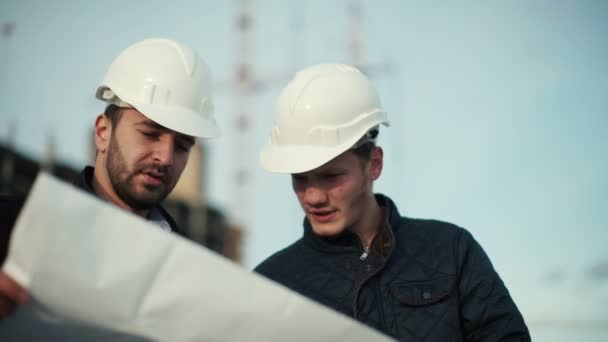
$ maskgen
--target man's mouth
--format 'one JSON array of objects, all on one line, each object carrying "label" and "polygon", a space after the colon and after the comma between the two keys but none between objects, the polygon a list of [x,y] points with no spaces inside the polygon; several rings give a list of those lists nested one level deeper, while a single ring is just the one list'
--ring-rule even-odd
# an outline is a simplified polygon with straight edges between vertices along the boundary
[{"label": "man's mouth", "polygon": [[336,216],[336,210],[312,210],[308,212],[309,214],[309,218],[313,220],[314,221],[321,223],[326,223],[332,221]]},{"label": "man's mouth", "polygon": [[152,170],[148,170],[150,171],[142,171],[141,173],[144,177],[144,182],[149,185],[155,186],[159,186],[165,183],[166,182],[166,178],[165,174]]}]

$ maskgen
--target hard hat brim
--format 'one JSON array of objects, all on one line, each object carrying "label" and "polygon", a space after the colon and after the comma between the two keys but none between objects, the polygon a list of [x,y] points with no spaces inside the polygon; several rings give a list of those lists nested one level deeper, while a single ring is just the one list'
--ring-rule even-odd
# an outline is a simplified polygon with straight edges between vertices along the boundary
[{"label": "hard hat brim", "polygon": [[307,172],[323,165],[348,150],[350,146],[329,149],[325,147],[324,148],[303,146],[294,146],[278,148],[267,145],[260,154],[260,163],[263,168],[268,171],[278,173],[286,173],[293,174]]},{"label": "hard hat brim", "polygon": [[202,117],[199,113],[177,106],[153,104],[145,104],[131,103],[129,104],[150,119],[163,126],[177,132],[188,135],[200,138],[217,138],[220,134],[220,129],[214,120],[208,118]]},{"label": "hard hat brim", "polygon": [[353,147],[362,136],[371,128],[378,125],[390,126],[389,121],[383,117],[372,122],[357,134],[353,134],[351,138],[339,145],[331,147],[320,145],[315,146],[305,145],[278,146],[268,142],[261,152],[259,160],[261,167],[270,172],[279,173],[286,173],[293,174],[306,172],[317,168],[325,164]]}]

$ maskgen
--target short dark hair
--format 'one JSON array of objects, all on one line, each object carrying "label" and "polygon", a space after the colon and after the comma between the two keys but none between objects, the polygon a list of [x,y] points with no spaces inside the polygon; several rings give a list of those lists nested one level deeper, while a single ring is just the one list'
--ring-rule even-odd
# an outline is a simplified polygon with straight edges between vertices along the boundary
[{"label": "short dark hair", "polygon": [[370,140],[357,147],[351,150],[363,161],[369,161],[372,152],[376,145],[375,141],[379,133],[379,129],[373,129],[367,133],[372,140]]},{"label": "short dark hair", "polygon": [[120,107],[113,104],[109,104],[106,108],[104,112],[104,114],[108,117],[111,122],[112,126],[112,128],[115,128],[119,121],[123,113],[123,108]]},{"label": "short dark hair", "polygon": [[370,159],[372,151],[376,146],[376,144],[372,141],[370,141],[352,150],[358,158],[359,157],[362,161],[366,161]]}]

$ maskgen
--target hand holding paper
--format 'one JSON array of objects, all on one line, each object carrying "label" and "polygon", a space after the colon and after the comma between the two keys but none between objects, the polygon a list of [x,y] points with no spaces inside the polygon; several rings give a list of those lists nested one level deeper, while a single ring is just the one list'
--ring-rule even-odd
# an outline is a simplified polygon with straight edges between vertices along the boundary
[{"label": "hand holding paper", "polygon": [[29,296],[26,290],[21,287],[20,285],[7,275],[4,271],[0,270],[0,319],[2,319],[13,313],[15,309],[17,304],[24,304],[28,302]]}]

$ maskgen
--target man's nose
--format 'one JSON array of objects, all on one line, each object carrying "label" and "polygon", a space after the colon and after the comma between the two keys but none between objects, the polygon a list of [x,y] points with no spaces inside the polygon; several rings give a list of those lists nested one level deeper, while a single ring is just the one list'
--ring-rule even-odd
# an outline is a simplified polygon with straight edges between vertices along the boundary
[{"label": "man's nose", "polygon": [[168,166],[172,165],[174,161],[175,147],[175,141],[170,137],[165,137],[164,139],[160,139],[156,144],[154,154],[154,160],[164,166]]},{"label": "man's nose", "polygon": [[328,197],[326,191],[320,187],[315,184],[309,184],[306,188],[304,192],[304,202],[309,206],[316,207],[321,206],[327,204]]}]

